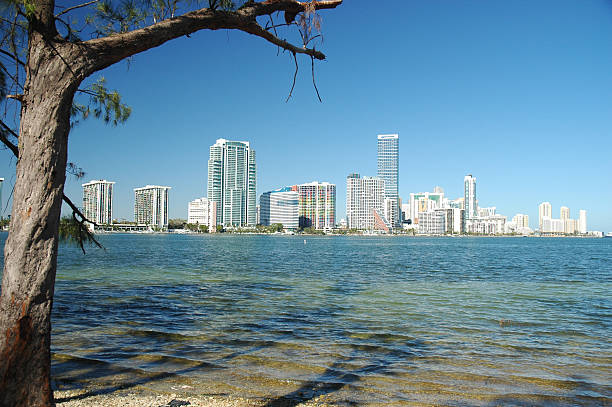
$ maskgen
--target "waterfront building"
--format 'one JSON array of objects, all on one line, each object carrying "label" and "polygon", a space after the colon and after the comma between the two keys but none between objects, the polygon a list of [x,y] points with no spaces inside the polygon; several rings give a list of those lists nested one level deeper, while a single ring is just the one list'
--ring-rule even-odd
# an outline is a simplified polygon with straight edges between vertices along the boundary
[{"label": "waterfront building", "polygon": [[518,214],[513,217],[512,221],[516,226],[517,230],[519,228],[529,228],[529,216],[525,214]]},{"label": "waterfront building", "polygon": [[552,207],[550,203],[548,202],[543,202],[538,206],[539,216],[539,229],[542,233],[543,229],[543,222],[544,218],[552,218]]},{"label": "waterfront building", "polygon": [[312,181],[314,182],[296,185],[291,188],[298,192],[299,206],[299,226],[302,228],[312,227],[318,230],[330,230],[335,227],[336,219],[336,185],[326,182]]},{"label": "waterfront building", "polygon": [[575,234],[578,230],[578,221],[575,219],[564,218],[566,219],[560,219],[563,221],[564,225],[564,233],[569,234]]},{"label": "waterfront building", "polygon": [[393,227],[400,227],[399,178],[399,134],[388,134],[386,135],[378,135],[377,148],[377,176],[384,181],[384,198],[388,199],[388,210],[385,211],[388,215],[387,219]]},{"label": "waterfront building", "polygon": [[587,225],[586,210],[580,210],[579,213],[578,228],[578,232],[582,234],[586,234],[587,232]]},{"label": "waterfront building", "polygon": [[209,198],[202,197],[189,202],[188,207],[188,217],[187,224],[194,224],[203,225],[208,227],[209,232],[216,232],[217,220],[216,221],[217,213],[217,203],[208,199]]},{"label": "waterfront building", "polygon": [[476,178],[470,174],[464,177],[464,202],[465,210],[464,215],[466,219],[470,219],[478,217],[476,194]]},{"label": "waterfront building", "polygon": [[256,169],[255,152],[251,147],[249,142],[218,139],[215,144],[210,147],[210,157],[208,163],[208,179],[207,192],[208,198],[217,204],[217,223],[226,226],[234,227],[255,225],[257,221],[256,216]]},{"label": "waterfront building", "polygon": [[560,219],[567,220],[565,219],[570,219],[570,210],[568,207],[562,206],[560,209]]},{"label": "waterfront building", "polygon": [[298,192],[291,187],[287,187],[263,193],[260,198],[260,216],[262,225],[267,226],[274,224],[282,224],[285,229],[296,230],[299,226],[299,212],[298,208],[299,196]]},{"label": "waterfront building", "polygon": [[346,208],[348,228],[353,229],[390,231],[391,225],[384,217],[384,181],[377,177],[370,177],[366,176],[362,177],[358,174],[350,174],[347,178],[347,193]]},{"label": "waterfront building", "polygon": [[440,235],[445,234],[446,230],[446,209],[436,209],[431,211],[423,212],[419,212],[418,215],[419,222],[418,223],[418,232],[421,234],[427,234]]},{"label": "waterfront building", "polygon": [[563,219],[554,219],[550,217],[543,217],[542,221],[542,225],[541,232],[547,234],[565,234],[565,225]]},{"label": "waterfront building", "polygon": [[113,185],[116,183],[105,180],[93,180],[82,185],[83,191],[83,213],[86,218],[98,225],[110,224],[112,221],[113,199]]},{"label": "waterfront building", "polygon": [[467,233],[482,234],[494,235],[503,234],[507,231],[505,226],[507,218],[504,215],[496,214],[488,217],[479,217],[467,219],[465,225],[465,230]]},{"label": "waterfront building", "polygon": [[426,212],[443,207],[444,199],[444,192],[423,192],[419,193],[410,193],[409,202],[409,217],[414,225],[419,223],[418,214],[420,212]]},{"label": "waterfront building", "polygon": [[165,186],[148,185],[144,187],[134,189],[135,196],[134,215],[135,222],[139,225],[146,225],[151,228],[155,228],[163,230],[167,229],[168,225],[168,192],[171,187]]},{"label": "waterfront building", "polygon": [[445,220],[445,230],[447,234],[460,234],[464,233],[465,229],[465,223],[464,210],[459,208],[445,208],[446,217]]}]

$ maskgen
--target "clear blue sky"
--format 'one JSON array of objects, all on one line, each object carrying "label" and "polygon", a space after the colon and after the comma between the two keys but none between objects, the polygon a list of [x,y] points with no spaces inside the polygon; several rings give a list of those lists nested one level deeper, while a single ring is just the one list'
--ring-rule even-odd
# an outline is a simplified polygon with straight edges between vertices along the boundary
[{"label": "clear blue sky", "polygon": [[[383,1],[347,0],[339,9],[322,12],[326,61],[315,65],[317,81],[324,103],[319,103],[312,87],[309,59],[300,58],[300,71],[292,100],[285,104],[293,73],[293,59],[261,39],[239,32],[201,32],[137,56],[129,65],[122,63],[103,71],[110,87],[118,89],[134,111],[127,124],[113,128],[92,119],[79,125],[71,132],[69,158],[87,171],[85,181],[104,178],[115,181],[114,217],[133,219],[133,188],[149,184],[170,185],[170,217],[186,218],[188,201],[206,194],[208,148],[218,137],[250,141],[257,153],[258,194],[282,186],[316,180],[334,182],[338,189],[337,210],[339,219],[345,215],[346,176],[352,172],[376,176],[376,134],[400,133],[400,194],[405,200],[410,192],[429,191],[439,184],[451,198],[462,196],[463,176],[470,173],[477,177],[479,205],[495,207],[510,218],[519,212],[530,214],[532,227],[537,224],[537,205],[550,200],[557,218],[560,206],[569,206],[575,219],[579,209],[587,209],[589,230],[612,230],[612,2],[604,0],[489,0],[471,1],[457,0]],[[14,162],[7,151],[0,151],[0,176],[14,183]],[[81,181],[69,176],[65,191],[76,201],[81,201]],[[5,185],[4,198],[9,195],[10,185]]]}]

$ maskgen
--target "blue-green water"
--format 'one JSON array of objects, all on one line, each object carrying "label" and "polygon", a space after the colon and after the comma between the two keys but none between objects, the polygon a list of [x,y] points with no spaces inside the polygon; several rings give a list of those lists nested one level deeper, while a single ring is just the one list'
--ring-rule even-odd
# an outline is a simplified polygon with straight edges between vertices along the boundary
[{"label": "blue-green water", "polygon": [[183,380],[194,388],[253,397],[282,396],[302,401],[325,393],[329,401],[352,404],[409,403],[456,405],[612,405],[612,239],[337,237],[204,235],[101,235],[106,251],[91,248],[85,257],[77,247],[61,246],[53,318],[54,372],[61,374],[68,356],[92,362],[90,373],[100,366],[126,367]]}]

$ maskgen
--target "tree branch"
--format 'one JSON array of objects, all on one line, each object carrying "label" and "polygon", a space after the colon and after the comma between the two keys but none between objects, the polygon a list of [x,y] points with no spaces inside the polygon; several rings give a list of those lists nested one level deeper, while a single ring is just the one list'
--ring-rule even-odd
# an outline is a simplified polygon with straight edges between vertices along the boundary
[{"label": "tree branch", "polygon": [[25,63],[22,61],[15,55],[4,50],[0,49],[0,54],[6,55],[7,56],[23,67],[25,67]]},{"label": "tree branch", "polygon": [[88,2],[70,7],[64,10],[56,15],[55,16],[56,19],[62,15],[67,13],[73,10],[80,8],[85,7],[92,4],[96,3],[100,0],[93,0]]},{"label": "tree branch", "polygon": [[[2,131],[0,131],[0,141],[8,147],[14,154],[18,159],[18,147],[14,144],[4,135]],[[18,135],[7,125],[1,120],[0,121],[0,125],[7,131],[15,137],[18,138]]]},{"label": "tree branch", "polygon": [[[237,29],[260,37],[288,51],[308,55],[320,60],[326,59],[324,54],[311,48],[299,47],[277,37],[260,26],[255,19],[260,16],[269,15],[278,11],[300,12],[305,10],[307,3],[294,0],[268,0],[263,2],[248,2],[241,8],[235,11],[222,11],[205,8],[193,11],[177,17],[164,20],[147,27],[105,37],[74,44],[75,46],[84,48],[85,76],[102,69],[133,55],[158,46],[170,40],[205,29],[217,30],[222,29]],[[324,1],[315,1],[315,9],[323,9],[334,8],[342,4],[342,0],[326,0]]]}]

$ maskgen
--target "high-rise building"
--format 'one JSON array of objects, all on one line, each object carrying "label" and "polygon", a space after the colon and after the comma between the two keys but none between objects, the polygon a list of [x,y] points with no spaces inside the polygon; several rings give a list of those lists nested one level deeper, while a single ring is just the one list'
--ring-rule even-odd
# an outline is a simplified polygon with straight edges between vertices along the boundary
[{"label": "high-rise building", "polygon": [[410,193],[409,198],[409,213],[408,215],[412,222],[412,224],[419,224],[418,213],[421,212],[427,212],[433,210],[443,208],[444,194],[440,187],[437,192],[433,192]]},{"label": "high-rise building", "polygon": [[299,196],[298,192],[291,187],[286,187],[263,193],[260,197],[260,221],[262,225],[267,226],[274,224],[282,224],[285,229],[297,229],[299,226],[299,213],[298,208]]},{"label": "high-rise building", "polygon": [[586,234],[587,232],[587,223],[586,210],[580,210],[579,213],[578,228],[578,232],[582,234]]},{"label": "high-rise building", "polygon": [[209,199],[217,204],[217,222],[222,225],[236,227],[256,224],[256,169],[255,152],[250,146],[250,142],[232,141],[224,139],[218,139],[215,144],[210,147],[210,157],[208,163],[208,179],[207,194]]},{"label": "high-rise building", "polygon": [[144,187],[134,189],[135,194],[134,215],[135,222],[140,225],[146,225],[152,228],[167,229],[168,225],[168,190],[171,188],[167,186],[160,186],[148,185]]},{"label": "high-rise building", "polygon": [[215,232],[217,224],[216,218],[217,214],[217,206],[215,202],[203,197],[204,198],[198,198],[188,203],[188,218],[187,223],[192,224],[204,225],[208,227],[209,232]]},{"label": "high-rise building", "polygon": [[477,201],[476,194],[476,178],[470,174],[464,177],[464,201],[465,211],[464,213],[465,219],[469,219],[476,218],[478,215]]},{"label": "high-rise building", "polygon": [[548,202],[543,202],[538,206],[539,212],[539,230],[543,232],[543,224],[544,218],[552,218],[552,207],[550,203]]},{"label": "high-rise building", "polygon": [[83,213],[87,219],[99,225],[109,224],[112,222],[113,196],[113,185],[116,183],[104,180],[93,180],[82,185],[83,189]]},{"label": "high-rise building", "polygon": [[570,219],[570,210],[568,207],[562,206],[560,209],[560,219],[564,220],[569,219]]},{"label": "high-rise building", "polygon": [[346,207],[348,228],[354,229],[373,230],[375,229],[380,230],[389,231],[391,225],[384,217],[384,182],[381,178],[375,177],[362,177],[358,174],[352,174],[347,177],[347,194]]},{"label": "high-rise building", "polygon": [[518,214],[513,217],[512,221],[517,229],[522,228],[529,228],[529,216],[525,214]]},{"label": "high-rise building", "polygon": [[299,225],[301,228],[312,227],[318,230],[332,230],[335,226],[336,220],[336,185],[326,182],[318,182],[307,183],[293,186],[292,188],[298,192],[299,200]]},{"label": "high-rise building", "polygon": [[384,181],[384,197],[389,200],[387,213],[389,217],[387,219],[393,227],[400,227],[399,190],[399,134],[389,134],[387,135],[378,135],[377,150],[377,176]]}]

